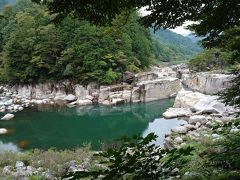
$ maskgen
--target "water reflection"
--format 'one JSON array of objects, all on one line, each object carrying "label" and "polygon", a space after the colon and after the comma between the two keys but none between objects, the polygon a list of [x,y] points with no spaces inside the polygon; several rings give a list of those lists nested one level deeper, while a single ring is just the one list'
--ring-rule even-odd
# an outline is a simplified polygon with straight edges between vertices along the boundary
[{"label": "water reflection", "polygon": [[18,146],[10,142],[8,143],[3,143],[1,140],[0,142],[0,153],[3,153],[7,151],[18,152],[19,152],[19,150]]},{"label": "water reflection", "polygon": [[[10,142],[17,144],[20,142],[30,142],[30,144],[24,145],[24,149],[39,148],[46,149],[52,147],[57,147],[58,149],[73,148],[77,146],[81,146],[84,142],[91,142],[93,149],[98,149],[100,146],[99,142],[110,142],[124,135],[129,136],[136,134],[146,134],[153,131],[161,136],[166,131],[167,133],[174,124],[179,124],[179,121],[167,121],[159,119],[164,111],[173,105],[175,99],[167,99],[148,103],[143,103],[127,104],[115,106],[88,106],[69,108],[59,106],[55,107],[51,106],[40,106],[22,111],[16,114],[15,118],[9,121],[0,122],[3,127],[8,128],[12,128],[16,131],[12,134],[0,136],[0,140],[6,144]],[[159,142],[161,145],[161,138]]]},{"label": "water reflection", "polygon": [[158,118],[160,119],[155,119],[154,121],[149,123],[147,129],[143,132],[142,136],[145,137],[150,133],[155,133],[158,137],[156,141],[157,142],[153,142],[158,145],[162,145],[163,143],[164,137],[166,133],[170,132],[170,129],[173,127],[177,126],[182,123],[185,124],[187,124],[187,122],[183,120],[176,119],[167,120],[163,118]]}]

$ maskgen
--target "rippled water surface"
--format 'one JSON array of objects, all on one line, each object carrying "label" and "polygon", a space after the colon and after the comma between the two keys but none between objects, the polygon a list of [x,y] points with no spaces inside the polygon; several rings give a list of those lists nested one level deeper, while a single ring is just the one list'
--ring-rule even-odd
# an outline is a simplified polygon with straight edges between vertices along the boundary
[{"label": "rippled water surface", "polygon": [[31,108],[15,114],[15,118],[8,121],[0,121],[0,128],[2,127],[12,129],[10,134],[0,135],[0,150],[7,150],[11,149],[17,151],[19,146],[29,149],[34,148],[47,149],[51,147],[55,147],[59,149],[72,148],[79,146],[86,142],[90,142],[93,149],[99,149],[100,146],[100,142],[112,142],[116,139],[124,135],[130,136],[134,134],[141,134],[144,136],[151,132],[155,132],[159,137],[157,143],[161,145],[163,140],[164,134],[170,130],[174,126],[185,121],[176,119],[166,120],[162,118],[162,114],[165,110],[173,105],[174,99],[167,99],[158,101],[146,103],[142,103],[126,104],[108,107],[109,106],[101,106],[97,105],[93,106],[87,106],[70,108],[64,107],[51,107],[47,106]]}]

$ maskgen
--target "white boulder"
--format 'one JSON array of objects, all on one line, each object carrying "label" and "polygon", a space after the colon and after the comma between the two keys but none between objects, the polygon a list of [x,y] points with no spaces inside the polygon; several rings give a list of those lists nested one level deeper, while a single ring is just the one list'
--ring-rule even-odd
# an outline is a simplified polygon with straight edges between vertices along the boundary
[{"label": "white boulder", "polygon": [[87,99],[83,100],[81,100],[81,99],[77,101],[77,105],[82,106],[87,105],[91,105],[92,103],[93,102]]},{"label": "white boulder", "polygon": [[205,124],[208,122],[208,118],[204,116],[200,115],[194,115],[196,116],[191,116],[189,119],[189,124],[191,124],[195,125],[196,123]]},{"label": "white boulder", "polygon": [[183,139],[180,137],[176,137],[174,140],[175,143],[179,144],[183,143]]},{"label": "white boulder", "polygon": [[191,116],[192,113],[190,109],[188,108],[170,108],[168,109],[167,110],[167,111],[163,113],[163,117],[167,119],[179,117]]},{"label": "white boulder", "polygon": [[0,134],[6,134],[7,133],[7,129],[3,128],[0,128]]},{"label": "white boulder", "polygon": [[112,105],[123,104],[125,103],[124,99],[120,98],[113,98],[111,102]]},{"label": "white boulder", "polygon": [[110,106],[111,104],[109,100],[106,100],[101,103],[101,104],[106,106]]},{"label": "white boulder", "polygon": [[140,102],[140,88],[138,87],[133,87],[131,97],[131,101],[134,103]]},{"label": "white boulder", "polygon": [[21,105],[18,109],[20,111],[22,111],[24,109]]},{"label": "white boulder", "polygon": [[122,99],[123,99],[125,103],[129,103],[131,100],[131,90],[123,90],[122,93]]},{"label": "white boulder", "polygon": [[181,134],[185,134],[189,131],[188,130],[185,126],[177,126],[179,127],[174,127],[170,130],[173,132]]},{"label": "white boulder", "polygon": [[1,120],[9,120],[13,118],[14,118],[14,114],[11,114],[10,113],[6,114],[3,118],[2,116]]},{"label": "white boulder", "polygon": [[62,94],[58,94],[54,97],[54,101],[64,101],[66,97],[66,95]]},{"label": "white boulder", "polygon": [[236,112],[236,110],[233,110],[235,109],[229,106],[226,106],[218,100],[218,96],[206,96],[203,98],[196,104],[190,109],[194,112],[199,112],[199,111],[203,113],[209,114],[214,113],[218,113],[222,114],[226,112]]},{"label": "white boulder", "polygon": [[180,90],[182,91],[179,91],[175,100],[173,107],[176,108],[190,108],[192,107],[200,101],[200,99],[204,98],[205,96],[204,94],[197,92],[188,91],[184,90]]},{"label": "white boulder", "polygon": [[13,108],[14,110],[18,110],[20,106],[21,105],[14,105]]},{"label": "white boulder", "polygon": [[63,99],[69,102],[75,101],[77,98],[75,95],[71,94],[68,95]]},{"label": "white boulder", "polygon": [[86,99],[86,96],[89,95],[89,90],[88,90],[81,85],[77,84],[73,87],[75,87],[75,93],[77,97],[77,98],[82,100]]},{"label": "white boulder", "polygon": [[105,100],[109,100],[110,88],[111,87],[102,87],[104,88],[100,88],[99,99],[99,103],[101,103],[105,101]]},{"label": "white boulder", "polygon": [[185,124],[187,125],[183,125],[189,130],[195,130],[196,128],[197,127],[191,124]]}]

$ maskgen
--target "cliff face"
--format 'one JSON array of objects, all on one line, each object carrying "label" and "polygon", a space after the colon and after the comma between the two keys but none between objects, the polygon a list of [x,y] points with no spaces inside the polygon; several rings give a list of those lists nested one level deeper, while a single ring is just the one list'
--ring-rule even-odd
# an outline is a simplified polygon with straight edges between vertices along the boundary
[{"label": "cliff face", "polygon": [[231,87],[231,82],[230,82],[234,77],[233,75],[221,74],[213,74],[209,72],[200,72],[202,73],[183,74],[182,77],[182,83],[191,89],[199,91],[206,94],[214,94],[224,89]]},{"label": "cliff face", "polygon": [[134,84],[124,83],[119,85],[107,86],[100,86],[95,83],[91,83],[86,86],[85,87],[79,84],[75,84],[69,81],[65,81],[54,83],[27,84],[23,85],[6,86],[2,87],[4,93],[3,96],[10,96],[14,99],[16,97],[33,101],[37,101],[38,103],[45,102],[66,101],[66,103],[72,103],[72,105],[78,104],[79,105],[84,105],[88,104],[97,103],[105,105],[111,105],[123,103],[138,102],[147,102],[171,97],[176,96],[177,92],[182,88],[180,81],[180,79],[176,78],[176,72],[169,68],[161,68],[153,67],[150,71],[133,75]]},{"label": "cliff face", "polygon": [[213,74],[208,72],[196,73],[191,73],[186,65],[182,64],[169,67],[160,68],[158,67],[151,67],[149,71],[136,74],[129,72],[125,72],[124,82],[121,84],[109,86],[100,86],[96,83],[91,83],[86,86],[79,85],[67,80],[55,83],[24,84],[26,85],[17,84],[13,86],[7,85],[1,86],[0,89],[2,93],[2,97],[7,97],[11,99],[2,105],[8,106],[15,103],[19,104],[34,103],[41,104],[43,103],[52,104],[60,102],[70,106],[94,104],[111,105],[126,103],[143,102],[148,102],[173,97],[182,89],[182,83],[191,89],[199,91],[206,94],[213,94],[221,90],[231,86],[231,81],[234,76],[233,75],[219,74]]}]

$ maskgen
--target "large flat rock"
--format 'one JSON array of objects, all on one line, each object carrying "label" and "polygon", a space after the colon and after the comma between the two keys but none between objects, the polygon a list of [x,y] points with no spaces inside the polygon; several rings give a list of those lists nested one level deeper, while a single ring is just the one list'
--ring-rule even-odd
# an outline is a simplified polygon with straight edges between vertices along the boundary
[{"label": "large flat rock", "polygon": [[203,98],[207,95],[201,94],[203,93],[188,91],[184,90],[180,90],[182,91],[179,91],[175,100],[174,105],[173,107],[176,108],[190,108],[194,106],[196,104]]},{"label": "large flat rock", "polygon": [[175,78],[167,78],[163,79],[159,79],[150,81],[144,81],[140,83],[138,83],[138,85],[140,88],[141,93],[140,94],[140,100],[143,102],[148,102],[163,99],[169,98],[171,97],[175,97],[177,94],[182,88],[181,84],[179,79]]},{"label": "large flat rock", "polygon": [[163,112],[163,117],[167,119],[180,117],[184,117],[188,116],[187,117],[191,116],[192,113],[190,109],[188,108],[169,108],[164,114]]}]

